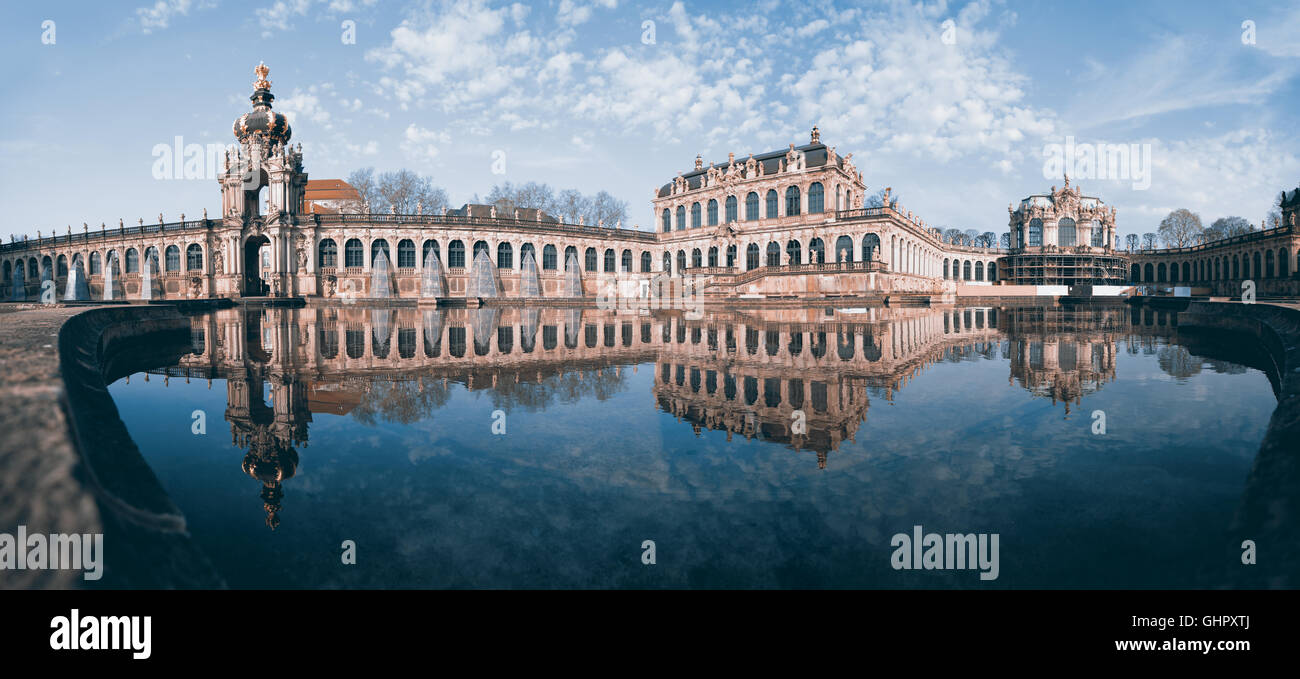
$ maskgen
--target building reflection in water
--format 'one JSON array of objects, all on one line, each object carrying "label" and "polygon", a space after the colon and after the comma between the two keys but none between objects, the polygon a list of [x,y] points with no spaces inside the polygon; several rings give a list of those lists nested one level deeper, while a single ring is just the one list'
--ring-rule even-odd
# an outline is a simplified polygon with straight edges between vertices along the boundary
[{"label": "building reflection in water", "polygon": [[653,397],[658,408],[700,433],[706,429],[776,443],[816,455],[819,468],[845,440],[854,441],[867,417],[871,394],[889,401],[921,372],[938,362],[1001,358],[1010,362],[1009,382],[1069,408],[1116,377],[1116,351],[1121,340],[1135,348],[1173,330],[1174,315],[1140,316],[1126,308],[926,308],[872,309],[852,314],[824,308],[711,313],[693,321],[680,313],[627,314],[594,309],[487,307],[475,309],[366,308],[360,305],[298,309],[230,309],[192,318],[193,353],[158,374],[225,380],[232,444],[245,452],[241,469],[262,484],[261,496],[269,528],[279,525],[284,482],[295,475],[313,414],[350,415],[364,423],[418,421],[446,403],[453,383],[472,391],[490,390],[499,407],[542,410],[552,404],[591,395],[603,399],[625,388],[625,374],[643,365],[655,365]]}]

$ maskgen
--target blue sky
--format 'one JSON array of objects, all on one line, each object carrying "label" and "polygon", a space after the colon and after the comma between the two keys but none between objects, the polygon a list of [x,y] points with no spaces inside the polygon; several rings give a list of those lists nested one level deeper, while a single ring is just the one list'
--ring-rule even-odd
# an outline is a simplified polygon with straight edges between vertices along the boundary
[{"label": "blue sky", "polygon": [[[1117,206],[1120,233],[1151,231],[1172,208],[1188,207],[1205,220],[1238,214],[1258,225],[1280,190],[1300,186],[1300,2],[984,2],[918,3],[645,2],[590,0],[526,3],[449,2],[405,3],[364,0],[158,0],[148,2],[5,3],[1,16],[0,197],[7,208],[0,236],[136,220],[220,211],[215,179],[155,179],[156,145],[230,143],[232,121],[248,109],[255,64],[268,63],[277,109],[289,115],[312,179],[344,177],[357,167],[409,168],[432,176],[457,205],[503,181],[541,181],[590,193],[604,189],[629,202],[631,221],[649,229],[651,192],[703,154],[707,162],[805,143],[814,122],[840,154],[852,153],[871,191],[890,185],[929,224],[1005,232],[1008,203],[1062,182],[1044,175],[1044,149],[1071,136],[1077,144],[1122,144],[1150,148],[1150,187],[1104,176],[1072,177],[1087,192]],[[492,172],[496,151],[505,152],[505,175]],[[344,42],[345,20],[355,24],[355,44]]]}]

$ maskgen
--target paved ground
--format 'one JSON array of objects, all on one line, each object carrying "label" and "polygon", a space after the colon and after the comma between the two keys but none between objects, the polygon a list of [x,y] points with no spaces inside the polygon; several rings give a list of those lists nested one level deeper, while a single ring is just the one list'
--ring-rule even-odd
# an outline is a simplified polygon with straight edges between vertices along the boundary
[{"label": "paved ground", "polygon": [[[25,525],[30,533],[73,533],[102,532],[102,523],[94,496],[81,481],[77,472],[79,457],[71,441],[68,422],[63,405],[63,385],[56,348],[58,330],[68,318],[87,309],[84,305],[73,307],[2,304],[0,308],[0,418],[0,532],[14,534],[18,525]],[[80,571],[23,570],[0,573],[0,588],[69,587],[81,579]]]}]

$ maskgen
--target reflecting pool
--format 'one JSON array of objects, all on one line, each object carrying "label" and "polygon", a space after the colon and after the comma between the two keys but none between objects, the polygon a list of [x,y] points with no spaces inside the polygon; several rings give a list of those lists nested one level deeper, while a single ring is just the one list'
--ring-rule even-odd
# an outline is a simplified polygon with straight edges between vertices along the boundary
[{"label": "reflecting pool", "polygon": [[[1266,576],[1241,564],[1241,542],[1255,536],[1237,518],[1242,503],[1268,491],[1248,483],[1273,408],[1275,379],[1246,340],[1180,331],[1176,315],[1118,307],[803,309],[636,313],[570,308],[416,309],[351,306],[296,309],[235,309],[191,317],[193,352],[178,363],[120,380],[109,389],[142,453],[188,520],[190,532],[232,587],[710,587],[1027,588],[1265,586]],[[895,534],[912,535],[915,526],[940,534],[997,534],[1000,560],[996,580],[968,569],[895,569]],[[343,564],[344,541],[354,543],[355,564]]]}]

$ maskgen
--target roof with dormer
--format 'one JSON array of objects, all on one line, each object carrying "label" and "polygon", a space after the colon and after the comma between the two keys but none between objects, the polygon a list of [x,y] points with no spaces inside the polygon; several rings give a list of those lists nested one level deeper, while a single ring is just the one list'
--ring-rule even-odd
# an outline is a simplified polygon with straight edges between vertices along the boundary
[{"label": "roof with dormer", "polygon": [[[801,146],[790,145],[786,148],[744,157],[735,157],[719,163],[703,163],[701,158],[697,156],[696,163],[699,167],[680,175],[687,183],[687,190],[698,189],[704,185],[704,179],[711,167],[725,170],[733,163],[741,168],[745,167],[751,157],[761,166],[761,177],[780,173],[782,162],[792,149],[803,155],[805,168],[813,169],[827,166],[830,150],[826,145],[820,142],[820,132],[814,127],[812,143]],[[656,197],[663,198],[672,194],[672,180],[659,188]],[[843,168],[846,161],[845,156],[836,153],[834,166]]]}]

